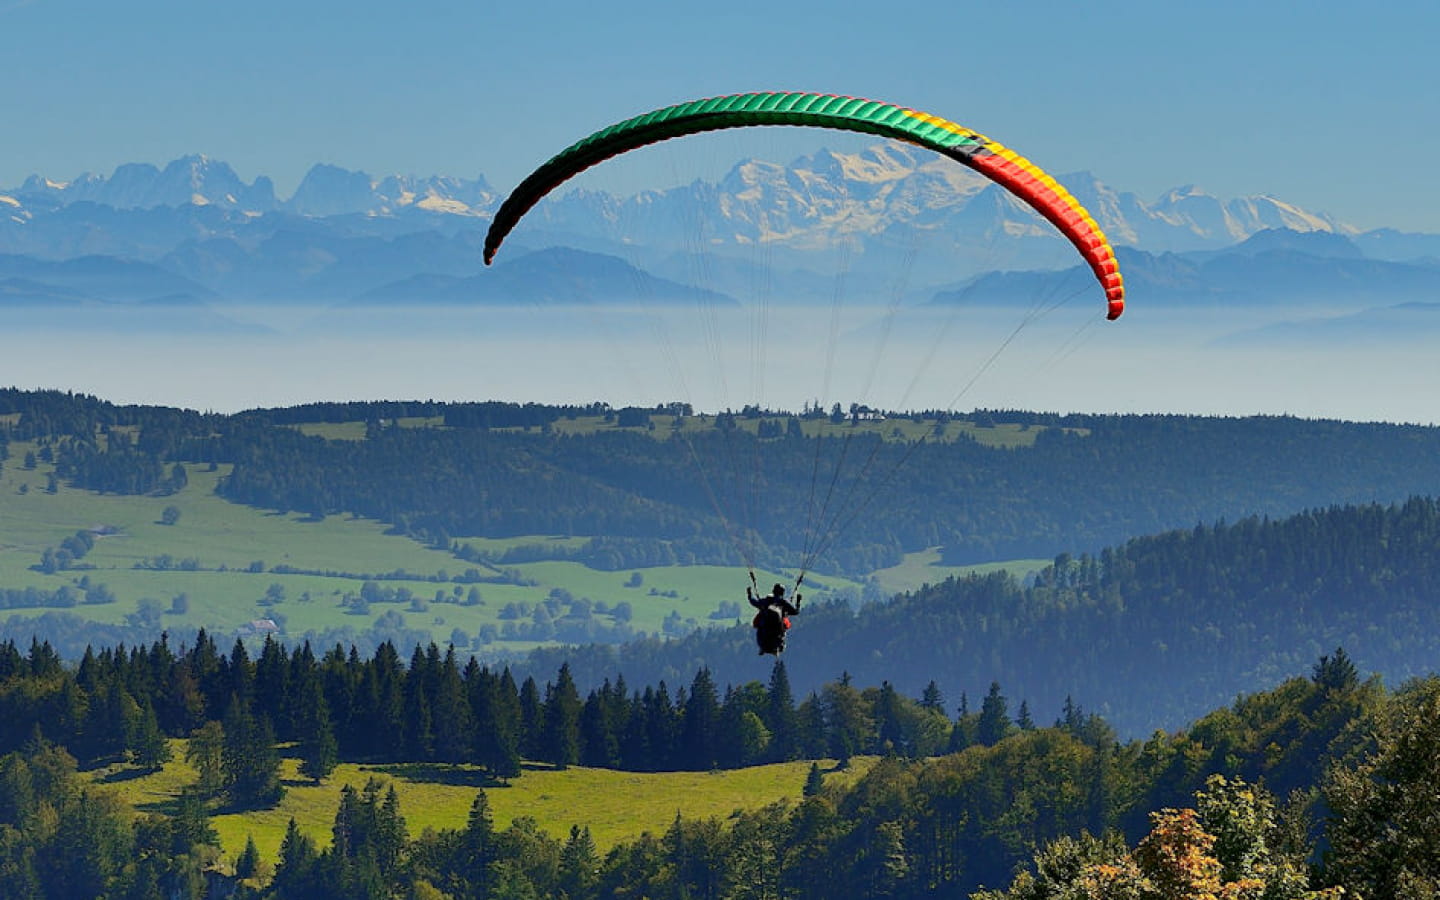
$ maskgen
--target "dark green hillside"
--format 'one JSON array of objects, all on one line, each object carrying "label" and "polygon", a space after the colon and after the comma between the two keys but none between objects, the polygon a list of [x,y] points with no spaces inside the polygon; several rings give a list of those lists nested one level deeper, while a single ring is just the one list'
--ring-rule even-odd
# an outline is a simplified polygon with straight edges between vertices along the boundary
[{"label": "dark green hillside", "polygon": [[[949,565],[1049,555],[1059,550],[1093,550],[1141,534],[1255,513],[1280,515],[1334,503],[1396,500],[1440,490],[1440,429],[1276,418],[1224,419],[1155,416],[1059,417],[985,414],[993,420],[1007,418],[1039,430],[1031,447],[1000,448],[966,440],[910,445],[869,435],[815,439],[786,432],[764,440],[744,430],[700,432],[686,440],[659,440],[642,429],[617,429],[585,436],[464,429],[373,428],[364,442],[322,442],[275,430],[237,430],[204,451],[239,464],[224,494],[240,502],[281,509],[360,512],[426,535],[601,534],[677,541],[683,559],[734,563],[700,469],[731,518],[759,529],[769,563],[796,565],[804,555],[805,526],[816,473],[841,472],[835,496],[846,527],[833,546],[829,565],[856,574],[894,563],[902,551],[942,545]],[[745,504],[754,502],[767,513],[744,515]]]},{"label": "dark green hillside", "polygon": [[[786,660],[797,690],[811,690],[845,669],[863,683],[889,680],[904,692],[917,693],[933,678],[952,699],[967,691],[974,702],[993,680],[1037,709],[1057,709],[1068,696],[1102,712],[1122,733],[1137,734],[1158,725],[1177,726],[1229,697],[1271,683],[1329,649],[1344,644],[1362,667],[1394,681],[1433,670],[1440,655],[1440,501],[1416,497],[1402,504],[1335,507],[1277,520],[1253,518],[1139,538],[1095,555],[1061,556],[1031,584],[1021,584],[1004,573],[951,580],[854,613],[836,606],[803,609]],[[535,651],[531,663],[543,672],[567,658],[582,684],[620,671],[631,681],[675,679],[699,664],[709,665],[719,679],[741,679],[757,665],[747,627],[696,634],[672,643],[649,641],[618,647]]]},{"label": "dark green hillside", "polygon": [[[225,416],[151,407],[122,407],[78,395],[0,390],[0,432],[54,447],[59,476],[72,486],[116,493],[163,493],[175,461],[235,463],[219,492],[237,503],[322,516],[347,512],[387,522],[399,533],[442,545],[467,537],[557,534],[613,539],[573,559],[610,568],[697,562],[739,564],[738,533],[758,566],[794,567],[819,547],[817,569],[863,574],[898,562],[902,553],[943,546],[943,562],[953,565],[1091,551],[1143,534],[1255,514],[1278,516],[1337,503],[1389,502],[1440,491],[1440,428],[1265,417],[1095,416],[976,411],[958,432],[949,413],[915,413],[875,420],[754,410],[708,418],[686,417],[679,437],[672,409],[435,402],[322,404]],[[362,423],[345,439],[307,432],[306,425]]]}]

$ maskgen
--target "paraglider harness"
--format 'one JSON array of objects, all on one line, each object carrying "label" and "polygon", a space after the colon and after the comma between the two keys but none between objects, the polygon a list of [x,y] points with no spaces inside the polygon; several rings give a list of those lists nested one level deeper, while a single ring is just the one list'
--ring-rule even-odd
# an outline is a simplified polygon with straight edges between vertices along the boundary
[{"label": "paraglider harness", "polygon": [[[784,649],[786,633],[791,626],[789,616],[798,614],[802,597],[797,591],[793,605],[785,599],[783,585],[775,584],[771,595],[757,597],[751,585],[746,588],[748,602],[758,610],[752,620],[760,655],[771,654],[778,656]],[[752,584],[755,579],[752,572]]]}]

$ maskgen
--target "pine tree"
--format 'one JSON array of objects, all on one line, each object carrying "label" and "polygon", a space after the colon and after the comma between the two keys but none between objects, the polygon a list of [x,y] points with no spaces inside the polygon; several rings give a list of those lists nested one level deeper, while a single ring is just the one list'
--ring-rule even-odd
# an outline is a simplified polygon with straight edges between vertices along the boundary
[{"label": "pine tree", "polygon": [[295,820],[291,818],[280,847],[278,863],[271,887],[277,896],[304,897],[320,895],[312,888],[318,856],[314,842],[300,831]]},{"label": "pine tree", "polygon": [[558,769],[564,769],[579,762],[579,719],[581,703],[567,662],[561,666],[555,684],[547,685],[546,698],[542,714],[543,722],[540,759],[553,763]]},{"label": "pine tree", "polygon": [[384,799],[380,804],[376,814],[376,833],[373,839],[376,859],[380,866],[382,873],[391,873],[396,871],[396,867],[404,852],[408,838],[406,823],[399,810],[398,794],[393,783],[387,789]]},{"label": "pine tree", "polygon": [[296,708],[294,712],[295,727],[301,757],[300,772],[318,783],[330,774],[338,763],[339,751],[329,705],[326,699],[319,671],[314,666],[308,643],[294,659],[304,662],[293,674]]},{"label": "pine tree", "polygon": [[802,796],[807,798],[815,796],[820,793],[824,785],[823,775],[819,767],[818,763],[812,762],[802,789]]},{"label": "pine tree", "polygon": [[945,714],[945,707],[943,695],[933,678],[927,685],[922,694],[920,705],[924,710]]},{"label": "pine tree", "polygon": [[976,726],[976,741],[982,745],[991,746],[1003,739],[1009,732],[1011,725],[1008,714],[1008,704],[1005,697],[1001,694],[998,682],[992,682],[982,706]]},{"label": "pine tree", "polygon": [[474,761],[488,770],[493,776],[503,779],[513,777],[520,773],[519,701],[508,669],[498,678],[485,669],[471,670],[467,666],[469,700],[475,722],[473,754]]},{"label": "pine tree", "polygon": [[560,856],[559,885],[567,900],[581,900],[595,896],[600,866],[600,858],[588,827],[573,826]]},{"label": "pine tree", "polygon": [[283,796],[284,790],[279,777],[280,761],[273,730],[267,719],[256,719],[248,703],[237,698],[232,701],[223,726],[224,744],[222,755],[223,779],[232,801],[242,807],[257,807],[274,805]]},{"label": "pine tree", "polygon": [[267,633],[260,657],[255,664],[254,691],[254,702],[261,709],[266,710],[281,739],[290,740],[295,736],[288,716],[291,706],[289,675],[290,666],[287,651],[283,645]]},{"label": "pine tree", "polygon": [[60,675],[63,668],[63,664],[61,658],[48,641],[43,641],[33,637],[27,659],[29,674],[34,678],[40,680],[47,680]]},{"label": "pine tree", "polygon": [[1352,689],[1359,684],[1358,672],[1343,648],[1338,646],[1332,656],[1321,656],[1314,667],[1312,678],[1315,684],[1327,690],[1340,691]]},{"label": "pine tree", "polygon": [[[220,673],[222,683],[219,687],[221,691],[219,699],[237,697],[249,701],[253,696],[254,676],[254,666],[250,659],[243,641],[237,638],[229,657],[223,661]],[[215,703],[214,708],[219,709],[222,705]]]},{"label": "pine tree", "polygon": [[[644,696],[638,690],[626,703],[626,711],[622,719],[628,726],[619,730],[620,768],[630,771],[650,771],[653,767],[653,754],[650,750],[647,708]],[[647,694],[651,690],[646,688]]]},{"label": "pine tree", "polygon": [[238,878],[245,879],[251,878],[257,873],[259,865],[259,853],[251,834],[247,834],[247,841],[243,851],[236,861],[235,866],[235,873]]},{"label": "pine tree", "polygon": [[460,834],[458,856],[459,869],[467,875],[471,890],[468,896],[489,897],[492,866],[497,857],[496,838],[492,816],[485,790],[479,790],[470,808],[465,829]]},{"label": "pine tree", "polygon": [[318,783],[331,774],[339,762],[338,746],[336,741],[328,712],[322,701],[311,718],[309,727],[301,744],[302,759],[299,772]]},{"label": "pine tree", "polygon": [[1029,710],[1028,701],[1022,700],[1015,722],[1016,726],[1023,731],[1029,731],[1035,729],[1035,724]]},{"label": "pine tree", "polygon": [[98,683],[87,707],[80,740],[72,744],[80,758],[99,759],[121,753],[127,748],[127,737],[136,733],[140,709],[118,678],[110,677]]},{"label": "pine tree", "polygon": [[838,759],[842,768],[847,768],[852,755],[865,752],[874,730],[872,711],[865,697],[851,685],[847,673],[839,681],[825,686],[821,695],[821,703],[829,735],[830,753]]},{"label": "pine tree", "polygon": [[147,704],[140,708],[138,715],[132,721],[132,728],[126,739],[127,749],[136,765],[143,769],[154,771],[159,769],[172,758],[172,752],[161,730],[153,707]]},{"label": "pine tree", "polygon": [[1061,718],[1056,722],[1057,727],[1061,727],[1070,733],[1078,737],[1083,731],[1085,718],[1083,710],[1079,705],[1075,704],[1071,696],[1067,695],[1064,702]]},{"label": "pine tree", "polygon": [[718,762],[718,756],[720,709],[716,689],[708,668],[702,667],[695,675],[682,712],[682,731],[681,744],[682,766],[687,769],[704,771],[714,768]]},{"label": "pine tree", "polygon": [[819,758],[827,755],[829,751],[823,705],[820,694],[812,692],[797,708],[797,727],[800,735],[801,747],[801,758]]},{"label": "pine tree", "polygon": [[[0,643],[0,680],[7,680],[20,673],[24,665],[23,659],[12,639]],[[87,647],[87,657],[89,652]]]},{"label": "pine tree", "polygon": [[579,726],[581,746],[581,762],[586,766],[614,768],[619,766],[619,743],[610,721],[608,698],[609,683],[607,679],[604,693],[592,690],[585,702],[580,714]]},{"label": "pine tree", "polygon": [[432,715],[434,738],[435,758],[441,762],[458,763],[468,758],[470,748],[474,741],[473,731],[474,725],[472,715],[456,660],[454,648],[449,647],[436,678]]},{"label": "pine tree", "polygon": [[542,758],[541,741],[543,722],[542,702],[538,687],[532,677],[527,677],[520,687],[518,695],[519,701],[519,749],[522,757],[532,759]]},{"label": "pine tree", "polygon": [[408,759],[418,761],[428,761],[434,759],[434,743],[433,720],[429,705],[429,701],[420,678],[412,675],[406,681],[404,716],[405,722],[405,754]]},{"label": "pine tree", "polygon": [[203,795],[210,796],[222,789],[225,784],[224,749],[226,744],[223,727],[220,722],[210,721],[191,733],[185,750],[186,761],[196,770],[198,777],[196,786]]},{"label": "pine tree", "polygon": [[362,744],[360,730],[369,725],[357,717],[356,712],[363,669],[357,655],[353,655],[348,660],[343,647],[338,644],[324,655],[318,675],[339,750],[345,754],[358,755]]},{"label": "pine tree", "polygon": [[208,807],[203,796],[192,788],[183,788],[175,801],[175,810],[170,823],[174,849],[180,852],[189,852],[194,848],[201,846],[219,847],[220,843],[219,834],[210,822]]},{"label": "pine tree", "polygon": [[679,721],[675,706],[671,700],[666,683],[662,680],[654,690],[647,688],[644,697],[645,707],[644,711],[646,738],[649,754],[642,770],[665,771],[675,766],[679,753]]},{"label": "pine tree", "polygon": [[764,714],[764,721],[770,733],[769,753],[771,760],[786,761],[798,758],[801,752],[801,737],[788,673],[783,660],[777,659],[773,665],[768,692],[768,707]]},{"label": "pine tree", "polygon": [[405,677],[398,654],[393,644],[385,640],[376,650],[371,659],[366,665],[357,700],[356,719],[364,724],[361,754],[393,759],[403,759],[407,752]]},{"label": "pine tree", "polygon": [[331,830],[332,852],[337,858],[348,859],[355,857],[363,843],[367,824],[363,820],[363,810],[357,790],[351,784],[344,784],[341,789],[341,795]]},{"label": "pine tree", "polygon": [[224,667],[224,662],[213,639],[203,627],[197,633],[194,645],[184,657],[184,666],[198,682],[198,688],[203,699],[202,713],[208,710],[211,714],[222,709],[223,701],[229,696],[223,687],[221,674]]},{"label": "pine tree", "polygon": [[304,740],[304,727],[312,714],[312,703],[317,696],[324,701],[324,689],[320,669],[308,640],[290,655],[286,679],[286,708],[278,714],[283,718],[292,740]]}]

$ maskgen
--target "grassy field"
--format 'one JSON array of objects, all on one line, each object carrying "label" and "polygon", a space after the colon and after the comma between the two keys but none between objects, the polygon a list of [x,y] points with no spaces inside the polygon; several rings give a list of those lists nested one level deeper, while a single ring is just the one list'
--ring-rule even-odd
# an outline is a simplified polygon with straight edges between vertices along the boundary
[{"label": "grassy field", "polygon": [[[233,860],[252,836],[263,858],[274,861],[290,818],[321,847],[327,846],[343,784],[361,789],[371,777],[395,787],[410,835],[414,836],[426,829],[462,829],[477,790],[484,786],[497,827],[507,827],[516,817],[531,816],[542,831],[562,840],[573,825],[588,826],[600,851],[645,832],[662,833],[679,813],[689,818],[727,815],[737,809],[754,809],[781,799],[798,801],[811,762],[801,761],[718,772],[635,773],[575,767],[560,772],[547,767],[527,767],[521,776],[502,786],[486,786],[481,773],[470,768],[434,765],[378,766],[343,764],[319,786],[297,775],[298,760],[282,760],[285,797],[274,809],[216,815],[211,821],[220,836],[223,854]],[[126,769],[98,769],[91,777],[140,813],[167,812],[183,786],[195,782],[195,771],[184,762],[184,741],[173,741],[174,760],[157,773],[132,778]],[[827,780],[855,781],[874,764],[873,758],[855,758],[850,769],[836,772],[832,761],[820,761]]]},{"label": "grassy field", "polygon": [[[613,610],[621,601],[630,604],[632,630],[661,634],[667,617],[679,613],[682,629],[731,624],[736,620],[711,618],[722,602],[742,602],[747,573],[735,566],[675,566],[608,572],[563,559],[508,565],[525,583],[479,583],[479,603],[468,604],[471,585],[451,581],[473,565],[404,537],[388,534],[382,522],[336,515],[317,522],[297,514],[281,514],[228,503],[214,493],[228,467],[187,466],[188,485],[170,496],[107,496],[52,483],[53,465],[42,461],[27,469],[22,461],[37,447],[16,441],[0,474],[0,588],[35,588],[52,592],[65,585],[104,584],[116,598],[114,602],[78,605],[65,611],[104,624],[141,623],[184,639],[202,626],[226,642],[255,619],[274,618],[288,636],[328,632],[360,634],[379,622],[428,633],[437,643],[456,642],[460,650],[487,655],[525,651],[536,643],[502,630],[529,621],[528,613],[513,621],[503,618],[508,605],[534,607],[558,588]],[[968,569],[938,566],[938,552],[928,550],[876,575],[886,593],[908,590]],[[97,535],[93,548],[71,569],[47,574],[38,567],[43,553],[82,529]],[[456,538],[495,556],[515,546],[542,546],[561,551],[579,546],[586,538],[541,535],[503,539]],[[409,590],[408,601],[355,605],[367,575],[407,573],[380,583],[384,588]],[[814,601],[830,590],[860,590],[858,582],[809,573],[805,593]],[[794,573],[756,572],[761,584],[792,579]],[[3,616],[39,616],[49,609],[3,610]],[[333,437],[344,435],[347,425],[315,426]],[[161,524],[167,506],[180,513],[174,525]],[[1039,564],[1023,560],[1008,567],[1027,571]],[[276,573],[276,566],[326,574]],[[427,419],[405,423],[417,427],[437,424]],[[499,573],[479,566],[487,577]],[[493,640],[481,643],[483,629]]]},{"label": "grassy field", "polygon": [[1041,559],[1025,559],[971,566],[945,566],[940,563],[940,548],[930,548],[924,551],[908,554],[903,562],[896,566],[876,571],[874,575],[884,592],[889,595],[913,591],[927,584],[937,584],[952,576],[960,576],[973,573],[982,574],[1000,570],[1008,570],[1019,579],[1042,569],[1054,561]]},{"label": "grassy field", "polygon": [[[1014,424],[979,425],[969,420],[953,420],[947,423],[937,435],[933,421],[916,422],[904,416],[855,422],[833,423],[827,418],[812,418],[801,420],[802,431],[808,436],[838,436],[866,434],[878,434],[887,439],[911,441],[921,439],[949,442],[968,437],[983,445],[1006,448],[1030,446],[1044,427],[1033,427]],[[552,427],[558,433],[584,435],[618,428],[613,422],[606,422],[602,416],[581,417],[557,420]],[[683,417],[679,430],[688,434],[715,428],[715,415],[698,415]],[[653,427],[647,431],[658,439],[667,438],[676,431],[675,416],[651,415]],[[736,418],[737,427],[753,434],[757,432],[761,418],[750,419]],[[439,423],[429,420],[415,420],[414,424],[435,425]],[[763,417],[774,421],[778,417]],[[362,427],[358,435],[364,437]]]},{"label": "grassy field", "polygon": [[[201,626],[227,633],[257,618],[279,614],[289,634],[348,626],[362,631],[387,612],[400,614],[408,627],[427,630],[443,642],[458,628],[473,638],[483,625],[501,625],[500,613],[509,602],[536,604],[557,587],[611,605],[628,600],[634,611],[633,628],[657,632],[672,609],[703,624],[723,599],[737,599],[744,574],[721,567],[669,567],[645,570],[638,587],[627,587],[632,572],[601,572],[564,560],[510,566],[534,584],[479,584],[480,605],[434,602],[437,591],[454,600],[457,586],[449,579],[471,565],[404,537],[386,534],[383,523],[337,515],[316,523],[296,514],[277,514],[229,503],[213,493],[227,467],[187,466],[188,485],[165,498],[106,495],[59,486],[54,494],[45,490],[52,467],[42,462],[30,471],[17,464],[32,447],[14,443],[11,460],[0,473],[0,587],[54,589],[86,579],[107,585],[119,599],[115,603],[78,606],[69,611],[98,622],[119,623],[136,614],[142,601],[163,607],[162,623],[181,635]],[[383,581],[383,587],[406,587],[429,608],[422,611],[407,604],[373,604],[364,616],[342,609],[341,599],[359,594],[365,575],[403,571],[414,577]],[[77,567],[49,575],[37,569],[42,553],[80,530],[103,532]],[[514,545],[554,544],[558,548],[577,546],[584,539],[535,536],[502,540],[464,539],[481,550],[500,553]],[[345,575],[278,574],[269,570],[276,565]],[[270,608],[261,605],[272,585],[280,585],[284,600]],[[160,515],[170,505],[181,512],[176,525],[162,525]],[[169,613],[175,595],[188,597],[187,612]],[[164,570],[148,568],[164,557],[171,561]],[[20,615],[38,615],[46,610],[13,610]]]},{"label": "grassy field", "polygon": [[[364,440],[367,429],[366,422],[354,421],[341,423],[302,423],[291,427],[308,436],[316,436],[331,440]],[[420,428],[443,427],[443,417],[402,417],[395,420],[396,424],[404,428]]]},{"label": "grassy field", "polygon": [[[837,436],[865,434],[878,434],[890,440],[936,440],[948,442],[963,438],[972,439],[983,445],[1006,448],[1030,446],[1045,426],[1026,426],[1015,424],[980,425],[970,420],[952,419],[937,434],[933,421],[916,422],[899,416],[884,419],[864,420],[854,423],[833,423],[827,418],[802,419],[801,428],[807,436]],[[364,422],[308,423],[292,426],[305,434],[335,440],[363,440],[367,429]],[[551,427],[557,434],[586,435],[618,429],[617,425],[601,416],[579,416],[557,419]],[[650,417],[654,428],[643,429],[658,439],[664,439],[675,433],[677,428],[674,416],[657,414]],[[714,415],[682,416],[678,431],[695,433],[715,428]],[[423,428],[444,428],[442,417],[411,417],[395,420],[400,427]],[[757,433],[761,419],[736,418],[736,424],[742,430]],[[498,430],[537,430],[531,429],[496,429]],[[636,426],[628,430],[642,430]]]}]

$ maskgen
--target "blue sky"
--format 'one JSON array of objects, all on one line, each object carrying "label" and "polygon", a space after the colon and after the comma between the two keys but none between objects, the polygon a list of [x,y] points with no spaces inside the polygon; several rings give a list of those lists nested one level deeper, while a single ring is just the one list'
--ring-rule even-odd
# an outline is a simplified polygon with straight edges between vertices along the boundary
[{"label": "blue sky", "polygon": [[136,161],[157,163],[196,151],[230,162],[246,180],[269,174],[284,197],[316,161],[381,173],[481,175],[505,191],[537,163],[590,130],[647,109],[704,95],[766,89],[814,90],[876,97],[949,117],[1014,147],[1055,173],[1088,169],[1113,186],[1147,198],[1191,182],[1223,197],[1266,192],[1357,226],[1440,232],[1440,65],[1432,43],[1440,30],[1440,4],[1425,2],[1212,2],[1201,6],[1159,2],[862,3],[733,2],[706,6],[669,2],[584,3],[572,0],[490,3],[426,0],[402,4],[300,0],[229,3],[159,0],[0,0],[0,186],[14,186],[32,172],[62,180]]}]

